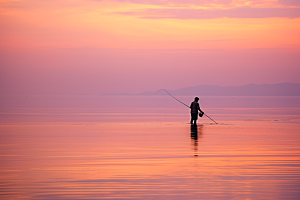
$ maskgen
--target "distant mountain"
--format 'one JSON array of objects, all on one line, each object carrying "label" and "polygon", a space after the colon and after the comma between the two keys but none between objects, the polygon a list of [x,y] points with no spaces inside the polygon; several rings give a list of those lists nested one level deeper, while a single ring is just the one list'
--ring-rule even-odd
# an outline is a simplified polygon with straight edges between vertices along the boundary
[{"label": "distant mountain", "polygon": [[[188,95],[211,96],[300,96],[300,84],[296,83],[280,83],[276,84],[261,84],[263,85],[250,84],[242,86],[227,86],[205,85],[193,86],[179,89],[175,90],[166,90],[173,95],[179,95],[183,96],[185,95],[190,96]],[[166,95],[166,91],[160,90],[155,92],[151,91],[139,93],[133,95]],[[118,94],[121,95],[130,95],[128,94]]]}]

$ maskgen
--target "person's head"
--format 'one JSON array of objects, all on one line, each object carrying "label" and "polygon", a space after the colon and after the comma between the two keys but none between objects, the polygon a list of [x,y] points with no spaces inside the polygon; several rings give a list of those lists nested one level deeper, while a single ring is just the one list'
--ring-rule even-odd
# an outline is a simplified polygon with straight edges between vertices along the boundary
[{"label": "person's head", "polygon": [[199,101],[199,98],[197,97],[196,96],[194,100],[197,102]]}]

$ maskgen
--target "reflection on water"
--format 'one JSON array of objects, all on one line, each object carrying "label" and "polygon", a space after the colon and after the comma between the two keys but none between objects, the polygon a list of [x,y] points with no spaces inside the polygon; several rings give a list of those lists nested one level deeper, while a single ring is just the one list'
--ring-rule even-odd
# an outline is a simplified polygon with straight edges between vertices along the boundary
[{"label": "reflection on water", "polygon": [[0,186],[2,199],[155,199],[295,199],[299,199],[300,191],[300,147],[299,124],[295,123],[273,122],[232,122],[226,125],[205,124],[191,127],[190,124],[177,122],[164,124],[152,123],[58,123],[1,124],[0,128],[1,138],[0,146],[1,158],[0,174],[1,178]]},{"label": "reflection on water", "polygon": [[[34,199],[142,199],[182,200],[205,199],[289,199],[296,200],[300,199],[300,111],[297,101],[299,97],[292,98],[289,102],[295,102],[289,107],[262,107],[248,108],[244,106],[252,99],[257,106],[263,101],[261,97],[237,98],[243,101],[233,109],[229,105],[225,108],[204,107],[206,112],[220,124],[217,125],[205,118],[200,118],[198,126],[192,126],[188,123],[190,115],[186,108],[138,108],[135,103],[140,101],[129,101],[134,97],[126,97],[129,107],[114,107],[116,104],[107,100],[103,107],[97,107],[98,96],[90,100],[89,105],[97,105],[93,107],[75,107],[86,103],[87,97],[81,96],[68,107],[58,102],[59,106],[55,107],[53,103],[58,98],[38,97],[32,102],[24,102],[34,98],[30,96],[26,99],[15,102],[9,99],[0,105],[16,105],[0,108],[0,198],[5,200]],[[211,104],[220,105],[225,102],[231,102],[229,97],[223,97],[218,101],[210,96]],[[289,97],[280,97],[270,106],[277,105]],[[50,104],[43,105],[38,98],[47,98]],[[71,97],[67,96],[64,104],[68,105]],[[160,114],[162,109],[167,111],[165,115]],[[149,101],[153,99],[142,97]]]},{"label": "reflection on water", "polygon": [[191,134],[192,144],[195,154],[194,152],[194,156],[198,156],[198,137],[200,137],[201,138],[203,134],[203,126],[202,124],[198,125],[191,124]]}]

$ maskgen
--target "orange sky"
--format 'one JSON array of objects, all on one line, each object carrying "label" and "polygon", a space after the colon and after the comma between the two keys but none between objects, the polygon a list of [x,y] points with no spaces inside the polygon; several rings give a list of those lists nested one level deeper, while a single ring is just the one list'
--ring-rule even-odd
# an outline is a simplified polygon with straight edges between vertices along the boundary
[{"label": "orange sky", "polygon": [[[204,84],[227,85],[240,85],[252,82],[257,84],[283,82],[300,82],[294,74],[299,72],[299,68],[300,20],[300,2],[293,0],[165,0],[117,0],[113,1],[101,0],[54,0],[50,1],[30,0],[0,0],[0,47],[1,53],[5,58],[1,67],[2,75],[16,77],[15,71],[27,69],[32,73],[42,76],[47,76],[45,70],[39,72],[31,66],[41,66],[48,60],[57,64],[44,68],[51,71],[57,65],[66,70],[73,69],[72,58],[77,57],[79,63],[92,63],[89,65],[77,66],[77,75],[83,67],[92,73],[97,65],[96,73],[108,74],[101,79],[109,77],[108,82],[103,80],[94,84],[109,84],[112,77],[111,64],[115,68],[114,73],[118,79],[123,79],[110,89],[117,92],[134,92],[165,87],[172,89],[194,85]],[[225,79],[219,80],[223,73],[217,71],[230,71],[230,74],[239,73],[239,69],[251,70],[254,64],[247,61],[255,58],[255,65],[261,65],[263,71],[267,71],[272,68],[279,73],[272,75],[265,74],[257,80],[242,74],[246,78],[232,79],[237,76],[232,74],[231,81]],[[173,56],[182,58],[182,65],[175,65],[174,75],[182,80],[178,82],[178,78],[166,80],[163,76],[155,77],[154,73],[163,71],[165,77],[174,66],[172,56],[165,58],[166,49],[176,51],[180,50],[180,55],[172,53]],[[204,73],[211,78],[200,81],[190,81],[191,77],[187,74],[181,77],[180,69],[193,70],[197,73]],[[152,64],[147,63],[144,67],[142,60],[146,58],[140,55],[141,51],[131,54],[127,49],[134,50],[156,51],[156,53],[142,53]],[[124,68],[134,71],[134,76],[144,76],[143,80],[129,76],[122,78]],[[147,75],[138,71],[151,71],[151,78],[157,79],[156,83],[141,81],[147,79]],[[126,62],[113,64],[105,59],[119,60],[123,58],[126,53],[131,55],[126,57]],[[198,51],[211,49],[210,54],[195,55],[195,53],[189,53],[192,49]],[[7,85],[6,89],[2,87],[3,91],[14,91],[18,86],[7,88],[12,84],[3,80],[2,85]],[[74,49],[76,53],[58,52],[62,49]],[[39,62],[20,59],[20,56],[27,59],[39,57]],[[125,83],[129,80],[127,87],[122,88],[118,87],[121,82]],[[117,50],[109,53],[98,52],[106,49]],[[252,49],[264,49],[264,53],[253,52]],[[244,52],[236,58],[241,51],[251,50],[252,54]],[[214,57],[214,62],[210,63],[207,57]],[[81,53],[82,49],[89,49],[89,53]],[[201,61],[201,70],[195,66]],[[81,78],[89,80],[88,74]],[[205,60],[196,60],[201,56]],[[159,70],[154,70],[157,66],[161,66]],[[51,59],[47,56],[56,54]],[[187,62],[190,66],[182,66]],[[217,61],[222,61],[222,67]],[[97,58],[97,54],[104,59]],[[258,74],[254,70],[251,74]],[[213,76],[212,66],[215,70]],[[226,59],[221,58],[226,54]],[[282,75],[285,70],[289,71]],[[31,88],[30,83],[27,88]],[[28,82],[25,78],[24,83]]]},{"label": "orange sky", "polygon": [[[7,47],[73,47],[88,46],[100,48],[191,48],[195,49],[204,48],[264,48],[295,47],[300,44],[300,19],[287,13],[285,17],[279,17],[279,14],[267,9],[296,9],[291,5],[281,5],[276,0],[256,1],[234,1],[230,4],[221,4],[223,1],[209,1],[213,2],[219,2],[219,4],[210,3],[202,5],[191,3],[187,4],[177,1],[164,4],[144,4],[137,1],[101,1],[83,0],[63,1],[59,0],[49,1],[30,0],[22,1],[1,0],[1,26],[3,31],[1,35],[2,48]],[[210,11],[217,17],[202,18],[201,16],[189,16],[189,14],[199,10]],[[243,10],[234,11],[241,8],[251,10],[253,18],[243,18]],[[227,10],[238,14],[233,19],[229,15],[216,12]],[[266,12],[270,12],[270,17],[256,18],[258,12],[263,12],[267,16]],[[183,13],[177,16],[175,11]],[[300,12],[300,5],[295,7]],[[152,12],[152,9],[161,11]],[[254,10],[256,9],[265,9],[267,10]],[[160,18],[152,18],[155,16]]]}]

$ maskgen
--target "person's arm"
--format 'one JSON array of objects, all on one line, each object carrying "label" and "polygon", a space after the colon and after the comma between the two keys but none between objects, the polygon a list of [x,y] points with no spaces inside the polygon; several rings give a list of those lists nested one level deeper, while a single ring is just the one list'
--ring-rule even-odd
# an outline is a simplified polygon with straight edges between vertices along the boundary
[{"label": "person's arm", "polygon": [[199,102],[198,104],[198,109],[203,115],[204,113],[200,108]]}]

